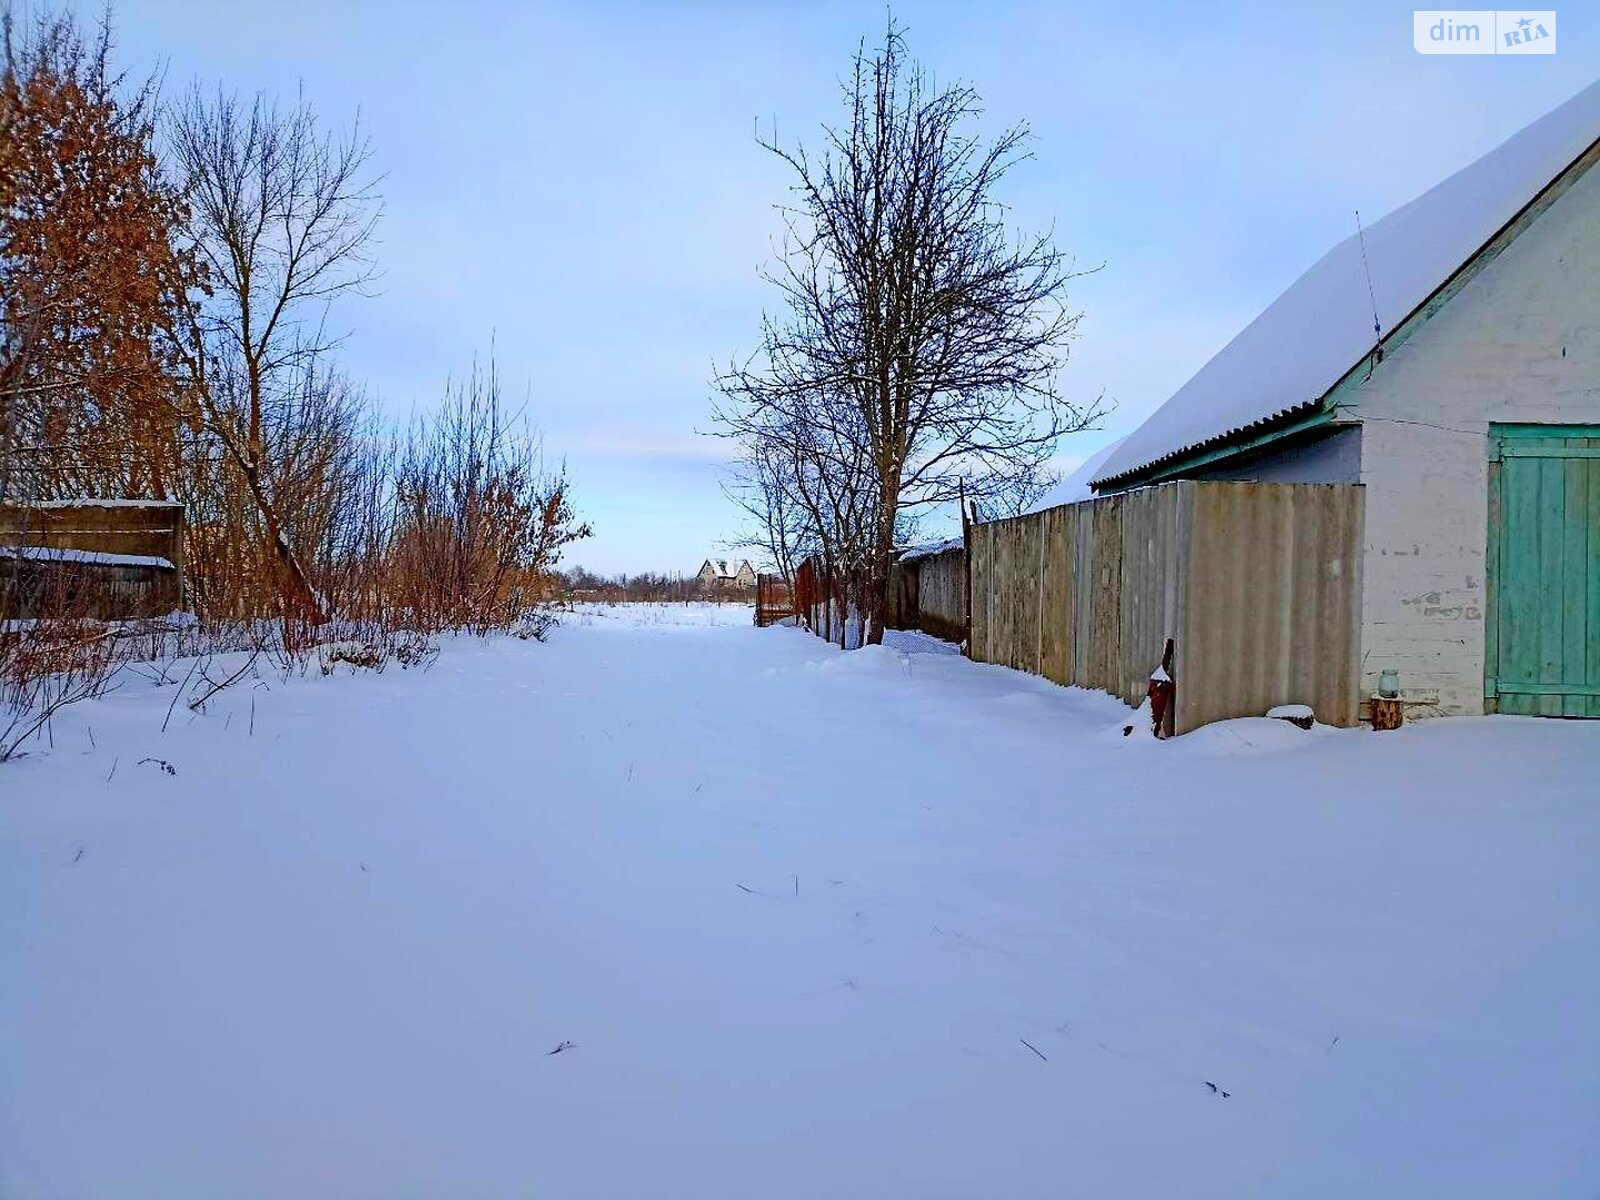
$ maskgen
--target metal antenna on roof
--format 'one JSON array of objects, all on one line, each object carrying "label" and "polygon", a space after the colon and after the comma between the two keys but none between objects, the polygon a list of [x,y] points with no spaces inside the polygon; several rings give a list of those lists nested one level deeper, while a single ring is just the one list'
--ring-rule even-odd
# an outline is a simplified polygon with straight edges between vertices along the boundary
[{"label": "metal antenna on roof", "polygon": [[[1354,210],[1358,231],[1358,236],[1372,311],[1375,339],[1374,358],[1373,367],[1382,361],[1383,356],[1382,341],[1382,331],[1376,303],[1375,292],[1359,210]],[[1367,377],[1370,378],[1371,368]]]}]

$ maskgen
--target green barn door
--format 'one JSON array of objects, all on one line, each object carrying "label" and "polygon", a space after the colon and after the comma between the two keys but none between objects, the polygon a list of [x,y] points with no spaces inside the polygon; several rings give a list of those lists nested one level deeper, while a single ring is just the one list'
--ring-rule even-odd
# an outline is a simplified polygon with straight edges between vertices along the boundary
[{"label": "green barn door", "polygon": [[1600,717],[1600,426],[1492,425],[1489,471],[1488,619],[1486,631],[1486,708],[1500,713],[1576,717]]}]

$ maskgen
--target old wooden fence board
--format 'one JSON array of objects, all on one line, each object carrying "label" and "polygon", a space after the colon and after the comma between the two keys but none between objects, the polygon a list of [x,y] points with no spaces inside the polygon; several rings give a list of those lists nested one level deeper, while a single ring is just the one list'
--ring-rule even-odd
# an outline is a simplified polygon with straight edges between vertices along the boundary
[{"label": "old wooden fence board", "polygon": [[1140,700],[1168,636],[1177,642],[1175,727],[1179,733],[1224,717],[1263,712],[1276,703],[1309,703],[1326,723],[1353,724],[1358,710],[1360,566],[1364,496],[1360,487],[1184,481],[973,526],[969,541],[973,576],[971,656],[1045,676],[1058,682],[1106,690],[1133,704]]}]

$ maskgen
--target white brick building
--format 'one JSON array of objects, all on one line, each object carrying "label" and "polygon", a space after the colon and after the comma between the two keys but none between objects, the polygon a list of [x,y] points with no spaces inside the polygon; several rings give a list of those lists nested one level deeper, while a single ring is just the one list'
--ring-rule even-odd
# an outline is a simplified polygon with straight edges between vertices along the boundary
[{"label": "white brick building", "polygon": [[1382,669],[1397,670],[1414,714],[1497,711],[1600,717],[1600,169],[1600,84],[1596,84],[1413,202],[1328,253],[1109,456],[1092,481],[1101,494],[1178,477],[1364,484],[1366,489],[1361,691],[1370,694]]}]

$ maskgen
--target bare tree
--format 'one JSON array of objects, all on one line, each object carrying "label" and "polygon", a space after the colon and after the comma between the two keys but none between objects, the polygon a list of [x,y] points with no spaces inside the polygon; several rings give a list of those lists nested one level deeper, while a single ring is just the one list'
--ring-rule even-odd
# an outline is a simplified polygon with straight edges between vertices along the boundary
[{"label": "bare tree", "polygon": [[[967,495],[1001,507],[1018,507],[1042,490],[1046,467],[1062,435],[1083,428],[1099,415],[1099,401],[1079,406],[1060,395],[1056,379],[1080,316],[1066,308],[1066,287],[1077,273],[1047,235],[1012,236],[994,191],[1014,165],[1026,159],[1027,126],[1012,126],[987,143],[970,131],[980,113],[978,93],[966,85],[936,87],[920,67],[908,61],[901,31],[891,17],[882,48],[858,51],[843,90],[849,120],[842,128],[824,127],[820,154],[765,138],[759,143],[789,166],[795,177],[781,258],[768,277],[780,292],[782,314],[764,319],[759,350],[718,377],[720,431],[755,446],[774,441],[808,464],[792,478],[823,513],[871,504],[865,552],[867,641],[880,641],[887,613],[889,572],[897,532],[907,516],[955,500],[964,482]],[[852,478],[851,446],[865,455],[869,484]]]},{"label": "bare tree", "polygon": [[783,458],[784,446],[775,440],[749,440],[742,446],[740,456],[722,487],[724,495],[751,520],[750,532],[733,543],[736,547],[755,550],[768,558],[785,580],[792,582],[797,565],[814,549],[811,516],[798,502]]},{"label": "bare tree", "polygon": [[247,103],[220,91],[211,96],[197,88],[172,113],[168,137],[191,205],[190,236],[209,275],[209,295],[196,311],[192,342],[193,395],[201,417],[234,463],[261,518],[268,551],[277,564],[287,611],[314,621],[323,619],[323,607],[282,517],[289,483],[276,470],[283,458],[272,443],[275,419],[291,410],[333,342],[324,325],[330,302],[371,282],[375,269],[367,251],[381,208],[368,167],[370,150],[357,125],[343,138],[324,132],[304,98],[285,111],[260,96]]}]

